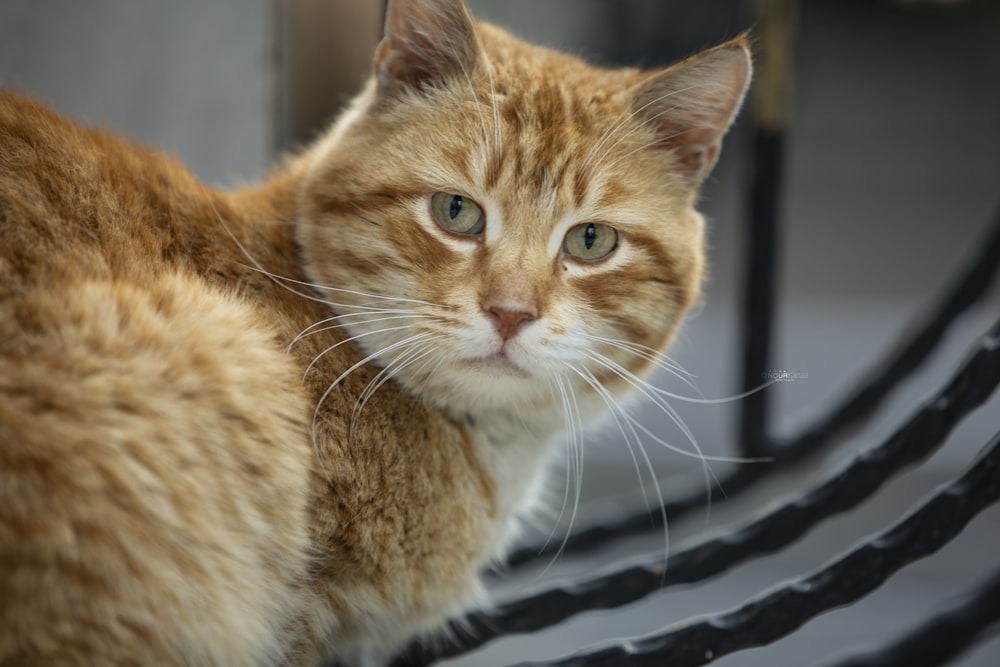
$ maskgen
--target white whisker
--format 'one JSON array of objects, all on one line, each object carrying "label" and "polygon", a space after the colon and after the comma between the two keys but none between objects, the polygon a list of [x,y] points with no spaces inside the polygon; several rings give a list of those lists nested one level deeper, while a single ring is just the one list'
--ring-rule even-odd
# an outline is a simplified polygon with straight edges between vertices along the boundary
[{"label": "white whisker", "polygon": [[[409,326],[399,326],[380,329],[361,333],[338,342],[326,348],[315,356],[305,370],[304,375],[308,375],[310,371],[321,358],[333,350],[343,345],[370,336],[413,328]],[[378,357],[377,353],[367,358],[369,360]]]},{"label": "white whisker", "polygon": [[[664,559],[669,558],[669,529],[662,491],[652,463],[634,427],[635,421],[610,393],[590,371],[577,369],[571,365],[567,366],[583,379],[600,396],[607,406],[627,445],[635,467],[639,481],[641,492],[648,511],[652,511],[640,468],[632,443],[633,441],[638,448],[648,471],[658,499],[658,505],[664,528]],[[631,433],[632,439],[628,438]]]},{"label": "white whisker", "polygon": [[[363,358],[338,376],[326,389],[318,401],[313,414],[311,431],[314,447],[319,456],[319,449],[316,437],[316,425],[319,418],[321,407],[332,392],[343,380],[356,370],[381,356],[434,335],[435,334],[424,332],[405,338]],[[338,346],[353,339],[348,339],[337,344]],[[324,354],[333,348],[329,348],[320,354]]]},{"label": "white whisker", "polygon": [[[553,524],[552,529],[541,547],[541,551],[545,550],[551,542],[564,516],[568,506],[571,487],[572,453],[572,441],[576,434],[576,430],[573,423],[566,389],[558,375],[552,374],[550,378],[552,384],[558,391],[564,415],[564,421],[566,436],[563,443],[566,448],[566,480],[564,487],[562,504]],[[555,557],[543,571],[543,575],[555,562]]]},{"label": "white whisker", "polygon": [[[757,463],[769,461],[771,459],[761,458],[718,457],[705,455],[692,432],[678,413],[663,397],[650,392],[654,387],[618,364],[596,353],[583,352],[590,359],[611,371],[627,382],[664,412],[681,431],[695,449],[693,453],[668,442],[655,434],[629,414],[623,412],[623,416],[636,428],[657,444],[669,450],[682,455],[698,459],[701,463],[706,486],[706,493],[710,494],[713,487],[722,488],[718,478],[711,468],[710,462],[742,463]],[[708,504],[706,514],[706,523],[710,521],[711,503]]]},{"label": "white whisker", "polygon": [[432,344],[419,345],[419,342],[406,347],[380,370],[364,389],[355,406],[349,430],[349,438],[352,433],[363,409],[372,396],[384,385],[408,366],[432,353],[434,349]]},{"label": "white whisker", "polygon": [[302,334],[310,330],[328,323],[349,318],[395,314],[408,315],[419,315],[421,311],[405,309],[374,307],[364,311],[351,312],[333,315],[317,322],[303,329]]},{"label": "white whisker", "polygon": [[578,403],[571,385],[564,384],[562,380],[557,374],[553,373],[550,378],[558,390],[564,413],[564,421],[566,425],[566,436],[563,441],[566,448],[566,482],[563,495],[563,502],[552,528],[542,548],[547,547],[566,514],[572,490],[573,503],[568,521],[559,547],[545,568],[539,573],[539,577],[543,576],[559,559],[565,550],[578,514],[582,490],[584,454],[583,441],[583,422]]},{"label": "white whisker", "polygon": [[[671,359],[663,352],[636,343],[600,337],[587,334],[581,334],[588,339],[606,344],[649,361],[659,368],[676,377],[701,395],[701,392],[694,383],[695,376],[684,369],[676,362]],[[687,397],[676,396],[685,401]]]},{"label": "white whisker", "polygon": [[777,380],[770,380],[754,388],[735,395],[714,399],[696,398],[675,394],[660,388],[652,387],[653,390],[660,395],[684,402],[695,404],[715,405],[738,401],[755,394],[775,384]]},{"label": "white whisker", "polygon": [[588,358],[614,373],[629,384],[670,417],[673,422],[692,444],[696,451],[692,452],[667,443],[654,435],[630,416],[638,428],[667,448],[676,453],[706,462],[745,463],[752,463],[769,462],[768,458],[749,458],[710,456],[703,454],[693,434],[673,407],[669,405],[664,398],[656,393],[657,388],[642,379],[615,362],[595,352],[583,351]]},{"label": "white whisker", "polygon": [[[428,382],[443,362],[448,358],[447,352],[439,346],[435,346],[430,349],[428,354],[422,364],[411,373],[414,382],[420,382],[425,388]],[[427,371],[428,366],[434,362],[434,369]]]},{"label": "white whisker", "polygon": [[[359,321],[343,322],[338,324],[322,327],[318,326],[350,315],[354,316],[363,315],[381,315],[381,313],[352,313],[345,315],[326,319],[318,323],[311,325],[297,335],[286,347],[289,352],[295,344],[301,340],[307,337],[324,332],[353,326],[368,325],[379,322],[404,319],[425,319],[433,317],[429,315],[414,314],[407,312],[405,314],[385,316]],[[388,312],[406,312],[404,311],[385,311]]]},{"label": "white whisker", "polygon": [[[586,338],[607,344],[650,361],[659,367],[683,381],[695,391],[701,392],[693,383],[683,376],[690,378],[696,377],[671,360],[666,355],[651,348],[634,343],[595,336],[587,334],[583,334]],[[650,390],[662,396],[687,403],[695,404],[716,405],[739,401],[757,393],[775,384],[777,380],[768,380],[753,388],[735,395],[717,398],[692,397],[674,393],[655,386],[651,384],[646,384]]]},{"label": "white whisker", "polygon": [[[329,286],[311,282],[303,281],[271,273],[260,267],[243,265],[246,269],[257,271],[275,280],[308,287],[319,290],[337,292],[382,301],[398,303],[409,303],[438,308],[448,308],[443,305],[416,299],[400,297],[394,297]],[[374,309],[377,307],[366,305],[336,303],[314,297],[315,300],[335,306],[360,309]]]},{"label": "white whisker", "polygon": [[318,302],[333,306],[341,304],[334,304],[317,296],[296,290],[281,281],[284,280],[292,280],[277,275],[265,270],[253,256],[249,252],[232,231],[213,202],[209,198],[209,202],[219,222],[235,244],[244,255],[253,265],[238,264],[245,268],[256,271],[266,276],[279,286],[293,294],[309,300]]}]

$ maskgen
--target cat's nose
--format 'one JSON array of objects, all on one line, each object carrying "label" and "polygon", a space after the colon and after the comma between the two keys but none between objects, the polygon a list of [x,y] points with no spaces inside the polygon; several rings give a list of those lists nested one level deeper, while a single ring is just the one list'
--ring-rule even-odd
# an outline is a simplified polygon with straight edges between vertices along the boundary
[{"label": "cat's nose", "polygon": [[517,335],[517,334],[523,326],[537,319],[536,314],[520,310],[509,309],[495,306],[491,306],[486,310],[487,314],[493,322],[503,341],[507,341]]}]

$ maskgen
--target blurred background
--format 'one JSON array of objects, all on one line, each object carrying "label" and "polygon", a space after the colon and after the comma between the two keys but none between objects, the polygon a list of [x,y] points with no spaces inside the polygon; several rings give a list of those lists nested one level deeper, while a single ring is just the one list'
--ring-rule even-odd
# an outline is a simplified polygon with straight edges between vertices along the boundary
[{"label": "blurred background", "polygon": [[[796,380],[775,386],[774,417],[781,432],[793,432],[849,390],[861,371],[883,356],[970,253],[1000,201],[1000,3],[991,0],[940,3],[861,0],[808,0],[800,8],[782,224],[779,309],[773,368],[798,374]],[[102,126],[177,156],[200,178],[221,187],[238,187],[262,179],[279,150],[310,139],[365,78],[381,24],[382,0],[87,0],[0,1],[0,85],[33,95],[83,123]],[[896,518],[938,485],[957,475],[1000,426],[1000,398],[996,397],[960,426],[932,462],[898,480],[855,512],[825,524],[789,551],[738,568],[709,583],[671,591],[619,612],[587,614],[548,633],[507,639],[448,664],[491,667],[523,659],[557,656],[594,641],[639,634],[694,615],[727,609],[790,577],[806,573]],[[528,39],[608,64],[660,65],[733,36],[755,22],[754,2],[735,0],[468,0],[471,11]],[[862,603],[825,615],[773,646],[736,654],[712,663],[728,667],[821,665],[845,651],[882,643],[972,585],[1000,561],[1000,511],[983,513],[960,538],[932,558],[906,569]],[[699,393],[666,376],[658,384],[683,395],[723,398],[737,393],[742,230],[748,181],[748,124],[740,121],[728,137],[721,161],[706,186],[702,206],[710,222],[711,276],[703,303],[692,316],[671,355],[694,376]],[[743,521],[776,499],[802,491],[835,470],[850,453],[878,444],[943,381],[1000,311],[1000,294],[995,287],[984,306],[961,319],[942,348],[870,423],[824,461],[783,476],[774,484],[669,527],[672,549],[694,532]],[[592,436],[577,525],[642,502],[640,485],[651,489],[649,471],[638,471],[616,432]],[[521,594],[556,578],[600,571],[624,559],[665,548],[660,533],[579,560],[563,559],[543,571],[492,579],[500,597]],[[704,451],[721,456],[732,452],[737,411],[733,402],[708,405],[674,402]],[[698,463],[646,443],[665,496],[705,483]],[[1000,665],[1000,638],[979,645],[956,663],[965,667]],[[679,446],[691,446],[657,409],[646,407],[641,420]]]}]

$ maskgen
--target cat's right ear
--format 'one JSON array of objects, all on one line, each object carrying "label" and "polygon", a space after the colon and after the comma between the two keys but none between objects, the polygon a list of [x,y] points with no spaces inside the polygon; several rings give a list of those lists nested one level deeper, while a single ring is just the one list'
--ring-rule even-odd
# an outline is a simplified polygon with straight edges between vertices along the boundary
[{"label": "cat's right ear", "polygon": [[461,0],[390,0],[387,9],[384,36],[376,51],[375,66],[378,94],[383,99],[395,97],[403,90],[420,90],[437,87],[456,76],[470,77],[477,64],[481,48],[471,19]]}]

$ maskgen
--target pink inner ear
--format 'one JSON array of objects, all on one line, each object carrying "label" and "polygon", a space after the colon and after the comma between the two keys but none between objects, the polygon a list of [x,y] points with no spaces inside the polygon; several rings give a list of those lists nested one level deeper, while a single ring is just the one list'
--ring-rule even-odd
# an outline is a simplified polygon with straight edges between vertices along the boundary
[{"label": "pink inner ear", "polygon": [[633,104],[645,119],[655,127],[659,138],[655,145],[675,152],[687,178],[697,186],[714,165],[719,153],[722,139],[740,108],[750,77],[750,59],[744,40],[740,38],[677,64],[653,76],[641,84]]},{"label": "pink inner ear", "polygon": [[680,145],[677,150],[677,156],[681,164],[689,173],[694,174],[700,179],[707,175],[714,165],[720,152],[721,141],[710,144],[694,143]]},{"label": "pink inner ear", "polygon": [[660,148],[673,151],[689,180],[696,184],[700,183],[713,167],[721,149],[721,141],[731,121],[731,114],[705,114],[702,107],[696,112],[679,107],[665,112],[653,121],[659,138],[654,145]]}]

